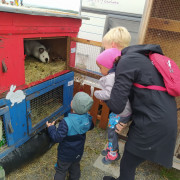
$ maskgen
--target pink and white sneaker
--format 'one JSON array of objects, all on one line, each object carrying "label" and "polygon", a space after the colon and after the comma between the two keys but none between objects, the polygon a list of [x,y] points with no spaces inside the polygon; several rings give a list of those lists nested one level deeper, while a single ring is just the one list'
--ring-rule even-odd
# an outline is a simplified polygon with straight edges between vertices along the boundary
[{"label": "pink and white sneaker", "polygon": [[112,163],[112,162],[120,159],[120,155],[119,152],[109,151],[106,156],[102,159],[103,164],[107,164],[105,165]]},{"label": "pink and white sneaker", "polygon": [[107,152],[110,152],[110,148],[108,146],[106,149],[101,151],[101,155],[105,156],[109,153]]}]

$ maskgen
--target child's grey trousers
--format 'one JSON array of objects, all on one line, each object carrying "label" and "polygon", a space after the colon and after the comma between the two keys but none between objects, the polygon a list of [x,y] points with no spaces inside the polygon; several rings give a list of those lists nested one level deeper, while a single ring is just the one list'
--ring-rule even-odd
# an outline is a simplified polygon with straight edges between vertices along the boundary
[{"label": "child's grey trousers", "polygon": [[63,162],[59,160],[58,160],[56,169],[56,173],[54,177],[54,180],[65,180],[68,173],[69,173],[69,177],[68,180],[79,180],[80,178],[80,161],[72,162]]}]

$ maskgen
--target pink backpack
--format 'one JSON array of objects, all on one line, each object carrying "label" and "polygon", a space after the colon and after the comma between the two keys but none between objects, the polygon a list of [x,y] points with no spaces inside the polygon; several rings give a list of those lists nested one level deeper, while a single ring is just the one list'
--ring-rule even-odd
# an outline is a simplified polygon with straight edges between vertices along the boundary
[{"label": "pink backpack", "polygon": [[164,81],[165,87],[165,88],[160,86],[152,85],[148,86],[144,86],[137,83],[134,83],[134,87],[135,86],[139,88],[144,88],[153,90],[166,91],[172,96],[180,96],[180,70],[179,68],[173,60],[163,55],[156,53],[152,53],[154,54],[150,54],[149,57],[152,62],[156,68],[162,76]]}]

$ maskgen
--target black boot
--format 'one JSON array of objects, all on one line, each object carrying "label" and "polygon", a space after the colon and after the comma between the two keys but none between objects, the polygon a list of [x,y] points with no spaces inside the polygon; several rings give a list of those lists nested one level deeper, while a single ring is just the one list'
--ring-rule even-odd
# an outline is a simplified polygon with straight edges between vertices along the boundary
[{"label": "black boot", "polygon": [[111,176],[105,176],[104,175],[103,180],[117,180]]}]

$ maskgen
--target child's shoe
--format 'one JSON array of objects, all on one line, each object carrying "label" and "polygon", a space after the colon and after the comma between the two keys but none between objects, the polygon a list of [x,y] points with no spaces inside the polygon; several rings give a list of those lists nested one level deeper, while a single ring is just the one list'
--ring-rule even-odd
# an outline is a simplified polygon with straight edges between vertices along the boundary
[{"label": "child's shoe", "polygon": [[105,155],[107,156],[102,159],[103,164],[107,164],[105,165],[112,163],[112,162],[120,159],[120,155],[119,152],[117,152],[109,151],[107,155]]},{"label": "child's shoe", "polygon": [[105,156],[109,153],[107,152],[110,152],[110,148],[108,146],[106,149],[101,151],[101,155],[104,156]]}]

